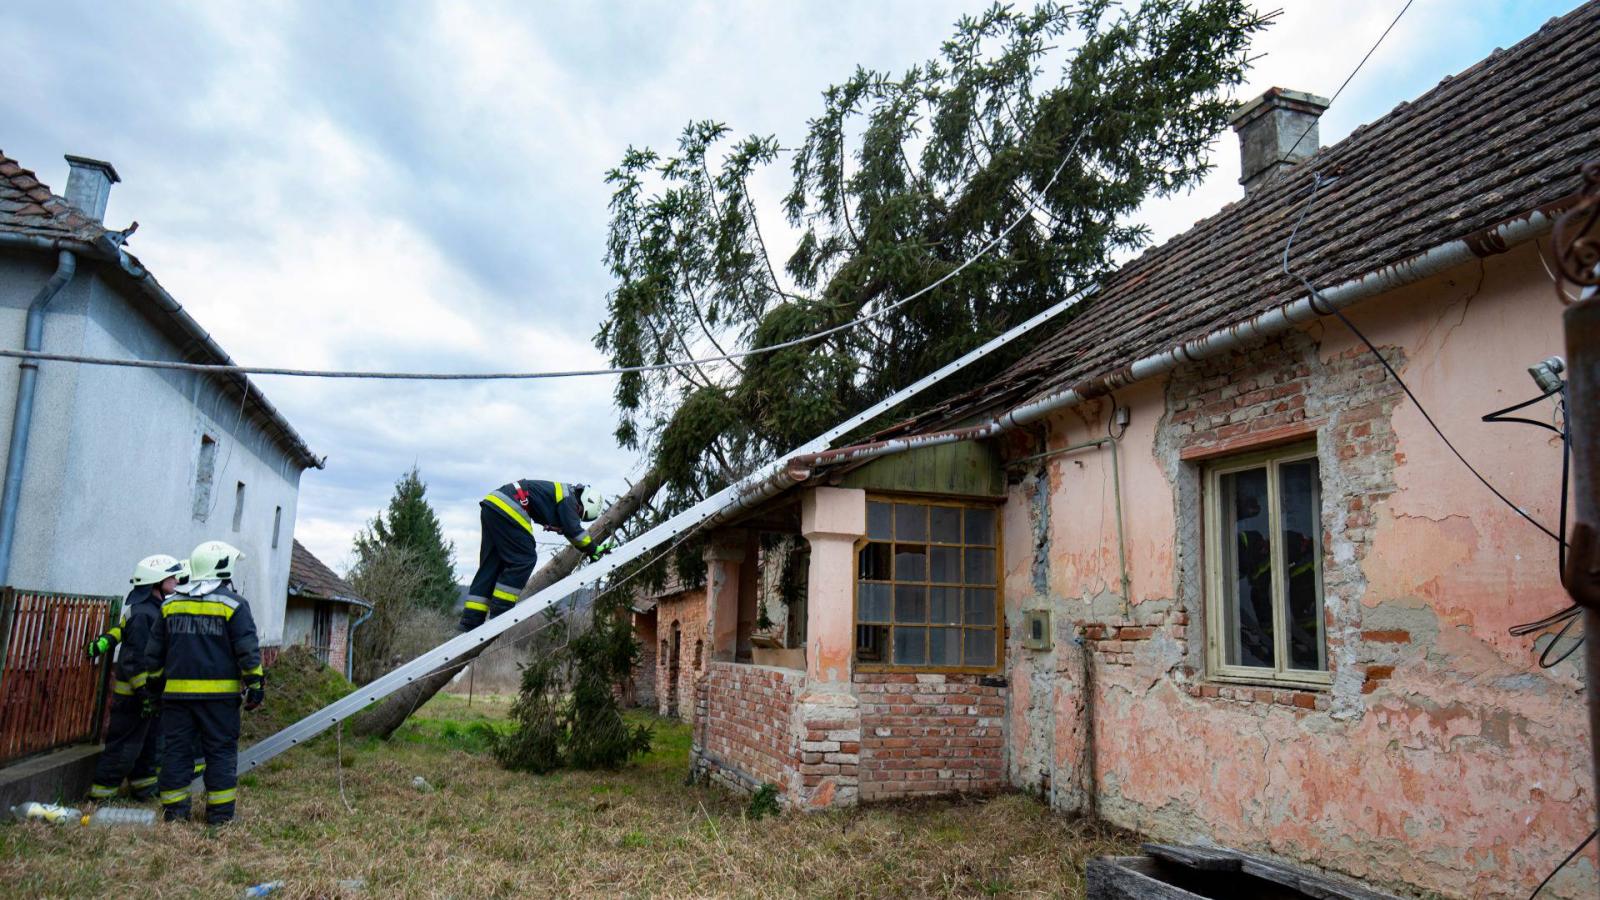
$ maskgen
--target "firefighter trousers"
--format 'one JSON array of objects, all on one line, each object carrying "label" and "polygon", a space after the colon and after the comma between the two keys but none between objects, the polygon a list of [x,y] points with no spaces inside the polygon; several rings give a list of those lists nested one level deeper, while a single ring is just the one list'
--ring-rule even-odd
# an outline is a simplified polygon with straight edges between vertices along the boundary
[{"label": "firefighter trousers", "polygon": [[105,747],[97,762],[90,791],[90,799],[98,801],[106,800],[116,795],[125,778],[129,780],[132,795],[135,800],[149,800],[155,796],[162,743],[159,719],[142,717],[142,702],[137,697],[118,695],[113,699],[106,734]]},{"label": "firefighter trousers", "polygon": [[460,623],[462,631],[469,631],[484,623],[486,618],[499,615],[514,605],[537,564],[537,547],[532,532],[485,502],[480,505],[482,536],[480,551],[480,565],[471,583]]},{"label": "firefighter trousers", "polygon": [[204,761],[203,777],[207,793],[206,818],[209,825],[230,822],[234,815],[237,780],[237,754],[240,729],[240,697],[229,695],[215,699],[168,699],[163,702],[160,723],[164,741],[159,779],[160,796],[166,822],[189,819],[191,803],[189,785],[197,773],[191,748],[197,748]]}]

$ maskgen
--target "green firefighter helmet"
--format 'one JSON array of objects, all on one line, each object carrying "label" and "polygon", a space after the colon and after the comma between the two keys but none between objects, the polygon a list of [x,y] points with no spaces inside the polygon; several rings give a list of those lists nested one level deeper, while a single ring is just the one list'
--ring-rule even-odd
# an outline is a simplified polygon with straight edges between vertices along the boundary
[{"label": "green firefighter helmet", "polygon": [[599,490],[591,486],[582,486],[581,491],[581,518],[585,521],[594,521],[600,516],[604,508],[603,500]]},{"label": "green firefighter helmet", "polygon": [[169,578],[174,578],[183,581],[186,577],[187,563],[165,554],[157,554],[148,557],[137,563],[130,581],[135,586],[159,584]]},{"label": "green firefighter helmet", "polygon": [[189,560],[190,576],[193,581],[220,581],[232,579],[237,571],[238,561],[244,557],[240,550],[225,542],[215,540],[202,543],[194,549]]}]

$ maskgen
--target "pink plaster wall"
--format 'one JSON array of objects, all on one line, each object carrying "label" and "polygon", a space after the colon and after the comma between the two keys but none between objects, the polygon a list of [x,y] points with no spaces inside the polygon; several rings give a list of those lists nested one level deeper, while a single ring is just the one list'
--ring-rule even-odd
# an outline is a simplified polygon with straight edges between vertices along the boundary
[{"label": "pink plaster wall", "polygon": [[[1453,458],[1355,340],[1332,320],[1226,360],[1209,361],[1117,394],[1133,418],[1119,449],[1133,596],[1121,598],[1107,449],[1056,457],[1014,486],[1006,509],[1007,611],[1014,627],[1025,607],[1053,610],[1056,648],[1044,653],[1023,650],[1017,626],[1009,643],[1008,769],[1014,785],[1046,790],[1055,805],[1080,812],[1092,803],[1107,820],[1165,840],[1209,840],[1323,866],[1396,889],[1469,896],[1524,895],[1588,833],[1593,809],[1580,681],[1574,661],[1543,672],[1530,639],[1509,637],[1507,626],[1549,614],[1567,603],[1555,578],[1554,543],[1504,508]],[[1195,398],[1260,391],[1302,382],[1305,398],[1259,408],[1316,430],[1323,481],[1324,576],[1333,685],[1328,690],[1298,691],[1224,684],[1206,677],[1198,465],[1179,460],[1183,449],[1220,436],[1229,417]],[[1536,393],[1524,369],[1561,348],[1559,309],[1531,245],[1360,304],[1350,316],[1387,353],[1461,451],[1540,521],[1555,522],[1560,453],[1536,428],[1480,423],[1480,415]],[[1058,414],[1048,424],[1047,444],[1056,448],[1104,434],[1108,402]],[[1549,886],[1550,896],[1594,896],[1597,883],[1593,849]]]}]

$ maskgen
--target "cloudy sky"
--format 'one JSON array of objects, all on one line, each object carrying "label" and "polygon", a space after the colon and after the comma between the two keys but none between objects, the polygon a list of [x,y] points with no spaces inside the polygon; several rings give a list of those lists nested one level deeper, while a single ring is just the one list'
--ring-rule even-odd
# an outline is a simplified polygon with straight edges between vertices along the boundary
[{"label": "cloudy sky", "polygon": [[[577,368],[604,364],[592,342],[611,284],[602,262],[608,195],[602,176],[630,144],[669,148],[689,119],[721,119],[739,133],[775,134],[787,147],[797,144],[824,88],[861,66],[897,72],[934,54],[956,18],[987,3],[923,0],[773,2],[354,3],[298,2],[113,4],[24,0],[7,11],[6,89],[0,92],[0,147],[60,192],[66,181],[65,152],[111,160],[125,181],[112,190],[107,225],[142,224],[130,246],[235,358],[251,365],[448,371]],[[476,561],[476,502],[487,489],[516,477],[560,478],[620,490],[640,461],[614,444],[610,380],[438,385],[264,379],[263,388],[329,465],[304,475],[296,535],[332,566],[345,568],[352,534],[385,503],[399,472],[418,464],[466,575]],[[1575,0],[1419,0],[1321,123],[1328,144],[1576,5]],[[1275,0],[1285,13],[1257,43],[1258,62],[1241,100],[1275,84],[1330,96],[1399,9],[1403,0]],[[1190,195],[1152,202],[1140,215],[1162,240],[1239,196],[1237,148],[1231,133],[1218,138],[1213,177]]]}]

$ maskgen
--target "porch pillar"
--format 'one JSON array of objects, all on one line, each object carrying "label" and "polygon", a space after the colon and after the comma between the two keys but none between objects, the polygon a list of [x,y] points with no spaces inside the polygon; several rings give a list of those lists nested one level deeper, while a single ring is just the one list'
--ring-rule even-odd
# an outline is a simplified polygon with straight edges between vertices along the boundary
[{"label": "porch pillar", "polygon": [[741,531],[715,535],[705,550],[703,558],[707,564],[706,583],[706,604],[709,659],[715,661],[734,661],[736,657],[739,625],[741,570],[745,557],[746,537]]},{"label": "porch pillar", "polygon": [[792,723],[799,755],[791,786],[791,803],[801,809],[812,810],[855,805],[859,800],[860,709],[853,687],[855,542],[866,533],[864,490],[820,487],[802,495],[801,530],[810,545],[807,609],[806,683],[796,701]]},{"label": "porch pillar", "polygon": [[866,534],[865,491],[858,489],[819,487],[803,495],[801,506],[801,532],[811,545],[807,607],[807,664],[808,686],[813,690],[850,689],[854,644],[854,598],[855,542]]}]

